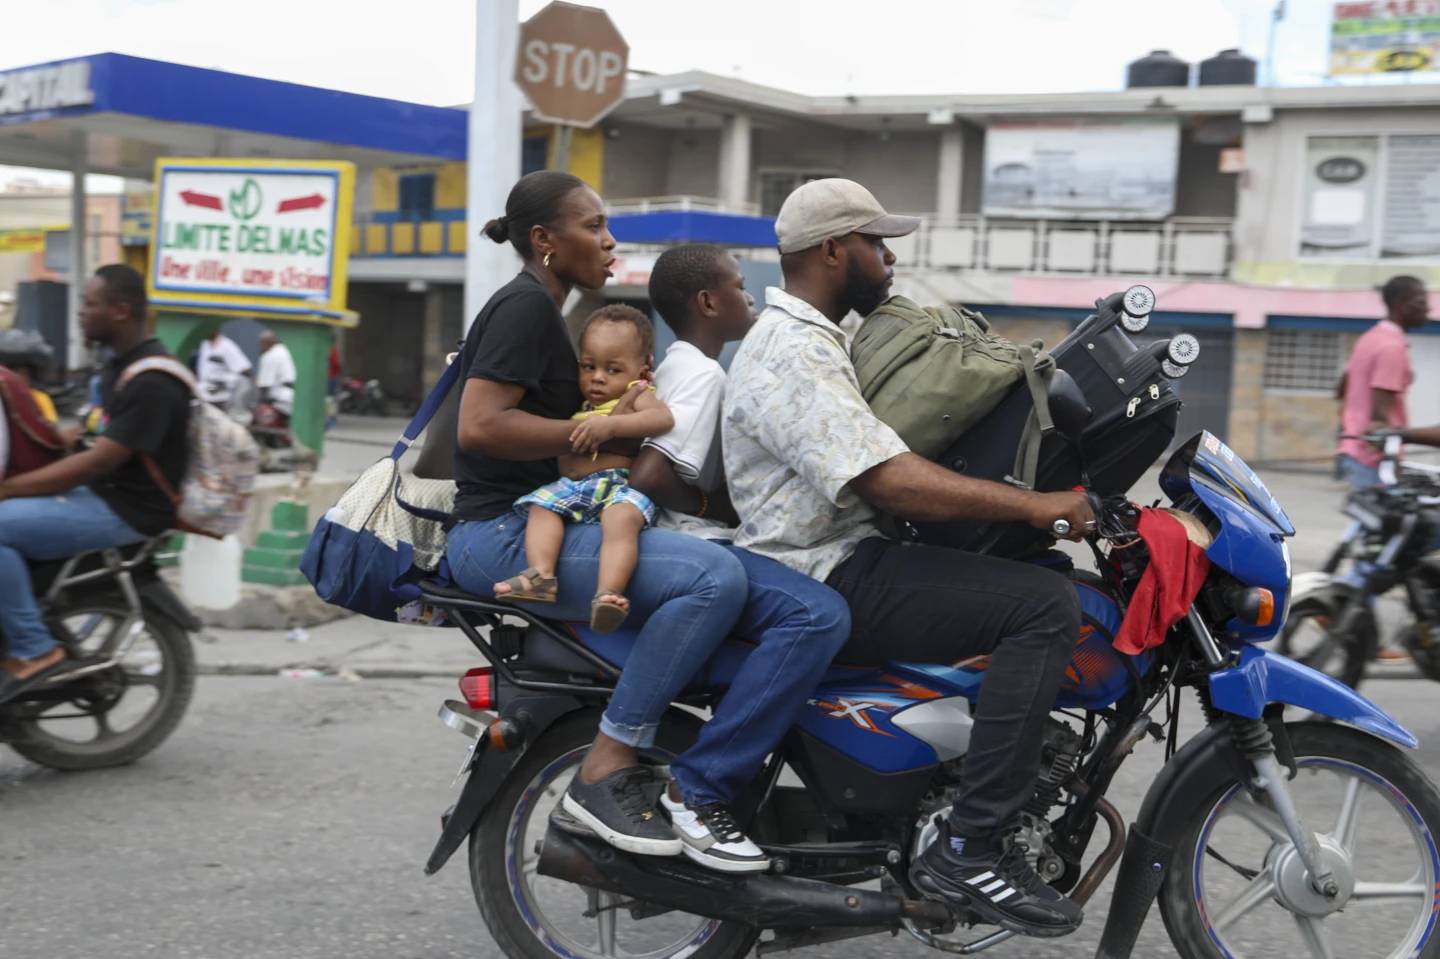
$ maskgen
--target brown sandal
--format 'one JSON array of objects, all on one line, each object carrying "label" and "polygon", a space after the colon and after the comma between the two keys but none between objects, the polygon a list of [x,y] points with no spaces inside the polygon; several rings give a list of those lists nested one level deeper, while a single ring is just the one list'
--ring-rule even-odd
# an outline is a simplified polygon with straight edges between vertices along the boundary
[{"label": "brown sandal", "polygon": [[496,593],[496,601],[507,601],[541,603],[555,603],[557,598],[558,585],[556,577],[543,577],[535,567],[531,567],[502,582],[510,588],[508,593]]},{"label": "brown sandal", "polygon": [[619,628],[627,617],[629,610],[628,605],[623,606],[617,603],[603,600],[602,596],[621,596],[613,592],[603,592],[596,594],[592,601],[590,625],[593,630],[599,633],[609,633]]}]

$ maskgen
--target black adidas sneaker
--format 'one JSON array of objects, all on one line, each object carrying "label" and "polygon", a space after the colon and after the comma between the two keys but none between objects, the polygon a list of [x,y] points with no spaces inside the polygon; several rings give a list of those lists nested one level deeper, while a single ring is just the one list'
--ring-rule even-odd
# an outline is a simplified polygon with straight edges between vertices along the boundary
[{"label": "black adidas sneaker", "polygon": [[1040,879],[1028,863],[1022,847],[1012,846],[1003,853],[968,857],[964,855],[963,840],[952,839],[948,825],[942,823],[938,837],[915,861],[910,872],[911,883],[928,897],[967,907],[984,921],[1022,935],[1041,937],[1058,937],[1074,932],[1083,920],[1083,908]]}]

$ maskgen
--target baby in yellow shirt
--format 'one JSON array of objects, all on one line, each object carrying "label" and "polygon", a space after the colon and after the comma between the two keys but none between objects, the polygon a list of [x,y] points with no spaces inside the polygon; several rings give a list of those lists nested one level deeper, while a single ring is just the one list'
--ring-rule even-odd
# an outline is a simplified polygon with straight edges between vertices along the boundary
[{"label": "baby in yellow shirt", "polygon": [[669,409],[655,397],[653,387],[638,389],[629,412],[616,412],[616,408],[632,389],[648,383],[654,345],[654,329],[648,317],[632,307],[616,304],[601,308],[587,318],[580,340],[579,384],[586,405],[571,418],[578,422],[570,438],[573,451],[559,458],[561,478],[515,501],[516,508],[528,510],[525,545],[528,569],[494,586],[497,600],[554,603],[558,591],[554,572],[564,538],[564,523],[599,523],[603,532],[596,594],[591,605],[591,628],[607,633],[621,626],[630,608],[625,592],[638,560],[638,535],[655,518],[654,502],[628,484],[631,457],[602,451],[603,444],[615,439],[642,439],[667,433],[675,423]]}]

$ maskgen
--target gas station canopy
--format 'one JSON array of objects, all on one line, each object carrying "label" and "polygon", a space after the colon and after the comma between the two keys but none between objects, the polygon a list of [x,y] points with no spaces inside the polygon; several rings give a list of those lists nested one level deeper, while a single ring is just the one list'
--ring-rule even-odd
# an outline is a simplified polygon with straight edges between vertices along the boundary
[{"label": "gas station canopy", "polygon": [[0,164],[96,173],[150,179],[157,156],[215,156],[347,160],[362,168],[466,157],[466,111],[415,104],[109,53],[0,72]]}]

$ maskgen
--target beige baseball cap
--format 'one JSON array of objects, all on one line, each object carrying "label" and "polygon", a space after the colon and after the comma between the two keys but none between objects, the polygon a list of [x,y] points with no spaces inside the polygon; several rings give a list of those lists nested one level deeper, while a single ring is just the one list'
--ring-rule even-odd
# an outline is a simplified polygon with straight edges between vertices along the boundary
[{"label": "beige baseball cap", "polygon": [[839,178],[827,178],[809,182],[794,190],[783,203],[775,222],[779,251],[783,254],[814,248],[829,237],[841,237],[853,232],[872,236],[893,237],[908,235],[916,230],[921,223],[920,218],[888,214],[869,190],[855,181]]}]

